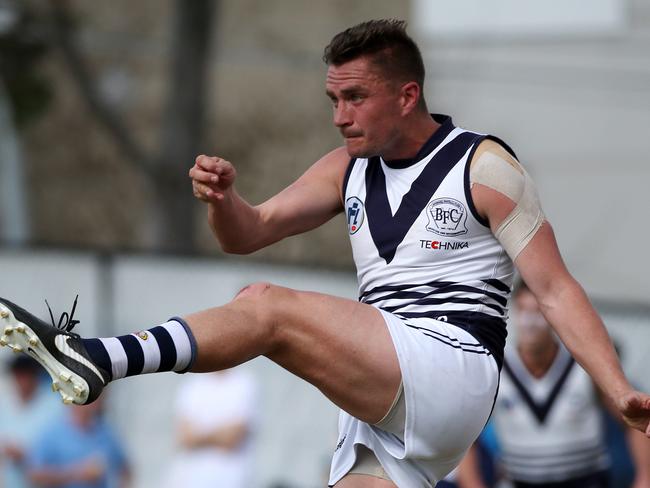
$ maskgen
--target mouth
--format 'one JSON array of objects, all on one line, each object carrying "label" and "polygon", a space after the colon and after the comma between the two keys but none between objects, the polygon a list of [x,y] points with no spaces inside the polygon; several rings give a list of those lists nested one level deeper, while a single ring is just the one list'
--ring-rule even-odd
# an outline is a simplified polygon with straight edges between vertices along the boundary
[{"label": "mouth", "polygon": [[358,134],[347,134],[349,135],[343,134],[344,139],[347,140],[358,139],[362,137],[362,135]]}]

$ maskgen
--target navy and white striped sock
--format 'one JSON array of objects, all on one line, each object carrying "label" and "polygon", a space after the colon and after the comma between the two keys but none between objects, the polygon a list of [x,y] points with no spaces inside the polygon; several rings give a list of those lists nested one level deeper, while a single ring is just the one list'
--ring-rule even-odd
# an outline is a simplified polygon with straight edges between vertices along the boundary
[{"label": "navy and white striped sock", "polygon": [[135,375],[158,372],[171,371],[182,373],[188,371],[194,362],[196,355],[196,342],[190,329],[183,319],[175,317],[169,321],[151,329],[119,337],[83,339],[84,345],[94,363],[108,372],[113,380]]}]

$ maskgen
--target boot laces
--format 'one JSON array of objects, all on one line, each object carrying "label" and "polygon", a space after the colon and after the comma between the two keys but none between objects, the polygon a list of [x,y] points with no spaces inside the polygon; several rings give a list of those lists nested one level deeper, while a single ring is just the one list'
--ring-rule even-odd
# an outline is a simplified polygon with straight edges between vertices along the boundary
[{"label": "boot laces", "polygon": [[81,321],[73,319],[76,308],[78,299],[78,294],[73,303],[70,313],[63,312],[60,317],[58,323],[55,322],[54,315],[50,306],[46,299],[45,302],[49,311],[50,317],[52,322],[52,326],[57,328],[63,331],[76,335],[77,334],[71,333],[72,329]]}]

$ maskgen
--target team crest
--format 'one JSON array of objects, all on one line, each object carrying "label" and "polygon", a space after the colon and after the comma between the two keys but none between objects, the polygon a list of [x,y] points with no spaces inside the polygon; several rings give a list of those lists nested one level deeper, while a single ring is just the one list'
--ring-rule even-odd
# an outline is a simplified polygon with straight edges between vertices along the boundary
[{"label": "team crest", "polygon": [[136,334],[141,340],[146,341],[148,338],[148,333],[145,331],[141,331]]},{"label": "team crest", "polygon": [[467,210],[461,202],[451,198],[440,198],[428,203],[427,210],[428,223],[426,227],[427,230],[442,236],[457,236],[465,234],[469,231],[466,226],[467,214]]},{"label": "team crest", "polygon": [[356,233],[360,229],[363,224],[365,216],[364,211],[364,207],[363,203],[359,198],[355,197],[351,197],[346,200],[346,213],[348,225],[349,234],[352,235]]}]

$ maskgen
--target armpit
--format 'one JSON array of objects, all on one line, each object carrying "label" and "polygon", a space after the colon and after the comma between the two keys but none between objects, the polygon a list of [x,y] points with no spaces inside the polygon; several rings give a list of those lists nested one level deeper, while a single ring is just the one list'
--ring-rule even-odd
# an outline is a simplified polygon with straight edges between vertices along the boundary
[{"label": "armpit", "polygon": [[498,226],[495,232],[495,236],[499,241],[513,261],[532,239],[542,225],[545,219],[541,206],[536,187],[532,179],[518,161],[499,144],[491,140],[485,140],[479,146],[470,164],[470,185],[480,184],[500,193],[514,202],[515,206]]}]

